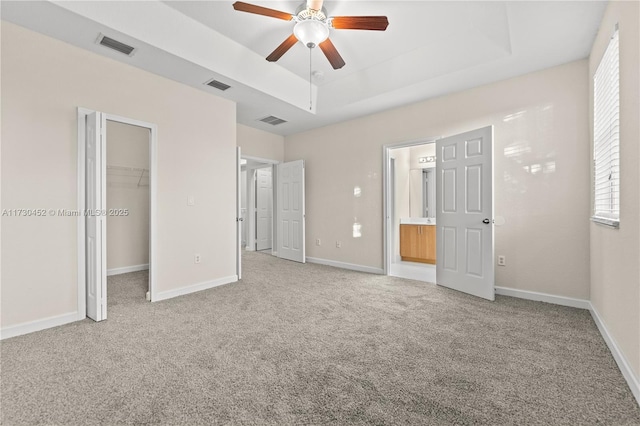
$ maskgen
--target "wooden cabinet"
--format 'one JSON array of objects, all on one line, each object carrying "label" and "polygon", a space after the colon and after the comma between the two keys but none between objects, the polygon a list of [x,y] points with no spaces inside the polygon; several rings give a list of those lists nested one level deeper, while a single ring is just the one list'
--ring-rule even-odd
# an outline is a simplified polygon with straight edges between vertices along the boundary
[{"label": "wooden cabinet", "polygon": [[400,253],[402,260],[407,261],[436,264],[436,230],[435,225],[418,225],[400,224]]}]

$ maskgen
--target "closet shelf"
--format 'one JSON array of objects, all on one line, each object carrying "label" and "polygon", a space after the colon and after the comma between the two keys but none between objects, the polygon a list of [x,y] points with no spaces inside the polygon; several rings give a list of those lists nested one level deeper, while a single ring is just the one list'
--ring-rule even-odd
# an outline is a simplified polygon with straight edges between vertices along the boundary
[{"label": "closet shelf", "polygon": [[[137,179],[137,187],[145,186],[149,186],[148,182],[149,174],[149,169],[143,168],[132,167],[113,165],[107,165],[107,175],[110,176],[126,178],[127,182],[117,182],[123,184],[133,184],[133,179]],[[143,178],[148,181],[145,183],[143,183]]]},{"label": "closet shelf", "polygon": [[107,170],[120,171],[142,172],[148,172],[149,170],[145,168],[140,168],[123,166],[109,165],[107,165]]}]

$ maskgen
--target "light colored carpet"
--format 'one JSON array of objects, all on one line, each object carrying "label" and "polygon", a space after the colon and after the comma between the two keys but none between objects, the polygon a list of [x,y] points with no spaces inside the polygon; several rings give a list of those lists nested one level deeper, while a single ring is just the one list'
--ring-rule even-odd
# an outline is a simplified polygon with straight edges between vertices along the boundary
[{"label": "light colored carpet", "polygon": [[152,304],[144,301],[147,275],[141,272],[114,277],[109,282],[109,320],[98,324],[88,320],[2,341],[2,420],[4,425],[233,424],[320,424],[521,425],[525,424],[640,425],[640,411],[587,311],[503,297],[492,303],[429,284],[314,265],[301,265],[258,253],[246,253],[242,282]]}]

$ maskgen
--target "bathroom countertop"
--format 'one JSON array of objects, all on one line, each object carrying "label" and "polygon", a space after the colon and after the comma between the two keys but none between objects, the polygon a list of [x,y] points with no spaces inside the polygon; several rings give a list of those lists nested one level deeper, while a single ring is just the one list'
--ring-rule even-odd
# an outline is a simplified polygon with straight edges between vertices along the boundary
[{"label": "bathroom countertop", "polygon": [[436,220],[432,217],[428,218],[420,218],[414,217],[416,218],[401,218],[400,220],[400,224],[422,225],[434,225],[436,224]]}]

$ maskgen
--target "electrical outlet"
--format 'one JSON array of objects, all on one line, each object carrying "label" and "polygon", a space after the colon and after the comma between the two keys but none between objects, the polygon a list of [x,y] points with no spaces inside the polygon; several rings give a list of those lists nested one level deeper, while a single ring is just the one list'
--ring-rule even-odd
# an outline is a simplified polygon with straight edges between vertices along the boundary
[{"label": "electrical outlet", "polygon": [[340,241],[336,241],[336,248],[341,248],[341,243]]},{"label": "electrical outlet", "polygon": [[321,246],[321,240],[322,239],[318,238],[316,240],[316,246]]},{"label": "electrical outlet", "polygon": [[194,263],[197,264],[201,263],[201,255],[199,254],[195,254],[194,257]]},{"label": "electrical outlet", "polygon": [[499,255],[497,258],[497,262],[498,266],[506,266],[506,259],[504,255]]}]

